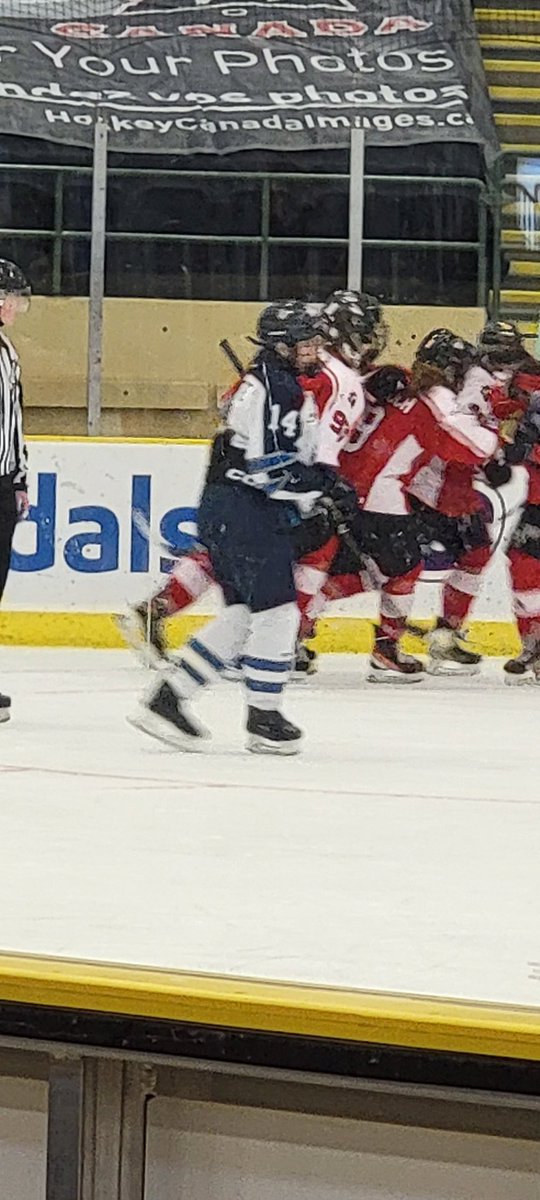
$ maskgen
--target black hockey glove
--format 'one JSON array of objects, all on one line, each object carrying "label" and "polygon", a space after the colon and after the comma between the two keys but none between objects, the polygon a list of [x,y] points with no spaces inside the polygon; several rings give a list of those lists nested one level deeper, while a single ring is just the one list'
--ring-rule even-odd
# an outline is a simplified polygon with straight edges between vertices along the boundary
[{"label": "black hockey glove", "polygon": [[319,506],[322,510],[326,511],[335,532],[341,535],[349,530],[350,526],[358,511],[358,501],[355,489],[344,479],[328,468],[322,468],[321,489],[323,493]]}]

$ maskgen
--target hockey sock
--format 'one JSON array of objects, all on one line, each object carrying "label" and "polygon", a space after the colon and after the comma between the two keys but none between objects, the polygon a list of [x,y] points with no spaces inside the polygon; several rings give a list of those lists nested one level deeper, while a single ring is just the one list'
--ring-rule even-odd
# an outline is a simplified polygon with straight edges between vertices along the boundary
[{"label": "hockey sock", "polygon": [[251,614],[251,627],[247,639],[242,663],[249,705],[256,708],[270,710],[280,710],[283,692],[293,665],[296,639],[299,623],[299,614],[296,604],[291,603],[275,608]]},{"label": "hockey sock", "polygon": [[214,581],[210,560],[206,551],[197,551],[179,559],[165,585],[156,598],[163,600],[166,605],[166,615],[171,616],[179,612],[199,598],[207,591]]},{"label": "hockey sock", "polygon": [[242,650],[249,630],[250,616],[248,608],[243,605],[234,605],[227,608],[216,618],[203,628],[197,636],[190,639],[183,648],[180,660],[168,676],[172,687],[184,699],[189,699],[200,689],[214,682],[228,663],[236,658]]},{"label": "hockey sock", "polygon": [[467,551],[460,559],[455,569],[443,588],[443,616],[445,620],[453,629],[458,630],[464,625],[472,604],[480,589],[482,580],[482,574],[490,559],[491,553],[491,548],[487,546]]},{"label": "hockey sock", "polygon": [[339,539],[335,536],[327,541],[324,545],[310,554],[303,557],[295,566],[295,581],[297,592],[297,603],[301,615],[308,614],[312,617],[317,615],[313,610],[314,601],[324,589],[327,579],[329,569],[339,547]]},{"label": "hockey sock", "polygon": [[523,641],[535,638],[540,638],[540,560],[517,549],[511,549],[508,555],[513,593],[513,602],[514,612],[520,635]]},{"label": "hockey sock", "polygon": [[380,627],[381,635],[396,641],[402,636],[411,613],[415,588],[422,569],[422,562],[405,574],[389,579],[382,585],[380,616]]}]

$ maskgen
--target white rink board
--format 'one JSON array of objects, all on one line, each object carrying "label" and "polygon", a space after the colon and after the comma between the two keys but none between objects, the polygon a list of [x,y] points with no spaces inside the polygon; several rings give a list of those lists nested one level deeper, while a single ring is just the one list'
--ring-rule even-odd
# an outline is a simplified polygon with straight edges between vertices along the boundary
[{"label": "white rink board", "polygon": [[[187,538],[194,533],[197,506],[208,456],[207,442],[113,442],[85,440],[32,441],[30,445],[30,497],[33,506],[29,520],[16,529],[13,565],[4,600],[4,609],[55,612],[109,613],[122,610],[127,602],[138,600],[149,592],[161,576],[161,553],[157,546],[143,536],[132,521],[135,507],[144,513],[156,540],[178,527]],[[499,550],[486,578],[472,616],[481,621],[510,621],[512,617],[504,556]],[[373,596],[332,604],[330,614],[369,617],[376,615]],[[438,574],[431,574],[418,590],[417,617],[430,615],[436,603]],[[504,490],[506,506],[511,513],[523,492],[523,481],[518,472],[516,482]],[[212,591],[198,604],[198,611],[215,612],[216,595]],[[493,505],[499,514],[501,506],[495,496]]]}]

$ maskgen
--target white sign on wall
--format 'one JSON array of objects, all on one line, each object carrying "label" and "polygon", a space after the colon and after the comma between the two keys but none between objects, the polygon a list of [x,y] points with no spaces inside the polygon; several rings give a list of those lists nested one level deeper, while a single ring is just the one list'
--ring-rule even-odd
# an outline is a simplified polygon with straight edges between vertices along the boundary
[{"label": "white sign on wall", "polygon": [[[19,525],[15,536],[13,560],[4,603],[6,610],[116,612],[147,595],[169,565],[158,545],[160,540],[188,548],[196,530],[196,512],[210,448],[203,442],[99,442],[85,441],[38,441],[30,443],[30,519]],[[499,621],[512,619],[504,553],[501,545],[487,574],[474,614],[477,619]],[[501,517],[507,512],[513,521],[524,490],[522,473],[516,472],[516,478],[503,492],[503,506],[497,495],[491,497],[495,517],[494,537],[500,541]],[[440,571],[426,572],[425,582],[418,588],[415,616],[427,616],[436,606]],[[329,613],[373,617],[376,605],[372,595],[332,605]],[[199,611],[211,612],[215,605],[215,593],[211,593],[198,604]],[[150,537],[144,531],[144,522],[150,526]],[[142,525],[134,514],[142,514]]]}]

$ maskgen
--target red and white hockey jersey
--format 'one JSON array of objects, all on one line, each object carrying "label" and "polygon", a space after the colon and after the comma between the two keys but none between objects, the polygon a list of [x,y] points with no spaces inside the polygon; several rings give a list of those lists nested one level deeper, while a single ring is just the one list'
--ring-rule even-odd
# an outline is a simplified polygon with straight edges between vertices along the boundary
[{"label": "red and white hockey jersey", "polygon": [[[371,409],[359,434],[354,452],[341,455],[340,470],[357,491],[360,505],[367,511],[399,515],[410,512],[410,495],[436,509],[456,515],[474,510],[478,503],[478,494],[473,491],[473,502],[470,495],[475,468],[494,455],[498,445],[498,433],[482,424],[482,418],[471,411],[456,409],[456,396],[447,388],[434,388],[425,396]],[[462,487],[462,472],[465,480],[465,499]]]},{"label": "red and white hockey jersey", "polygon": [[313,377],[306,376],[300,377],[299,381],[306,398],[306,403],[314,402],[318,413],[318,421],[313,461],[335,468],[339,466],[341,450],[350,442],[363,419],[365,408],[365,398],[361,375],[334,355],[322,350],[320,354],[321,370]]},{"label": "red and white hockey jersey", "polygon": [[497,423],[490,413],[484,388],[467,387],[458,395],[445,386],[435,386],[420,398],[434,420],[433,435],[427,439],[428,452],[412,474],[408,484],[409,494],[437,511],[450,516],[460,516],[476,512],[482,505],[482,498],[474,486],[476,470],[494,456],[499,445]]},{"label": "red and white hockey jersey", "polygon": [[356,490],[360,507],[367,511],[391,514],[407,514],[410,510],[406,489],[406,484],[416,466],[429,452],[433,439],[433,420],[420,400],[410,399],[384,406],[376,405],[369,408],[362,428],[349,452],[341,454],[340,471]]}]

